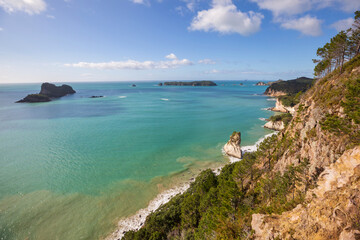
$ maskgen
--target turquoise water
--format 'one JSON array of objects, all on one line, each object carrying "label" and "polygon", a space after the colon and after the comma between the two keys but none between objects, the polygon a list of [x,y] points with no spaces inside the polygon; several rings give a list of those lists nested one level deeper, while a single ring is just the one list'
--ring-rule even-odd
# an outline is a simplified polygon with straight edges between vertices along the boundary
[{"label": "turquoise water", "polygon": [[[268,118],[272,113],[262,110],[275,104],[271,101],[267,101],[267,97],[261,95],[267,87],[255,86],[253,81],[236,82],[218,82],[218,87],[160,87],[153,83],[138,82],[135,88],[129,83],[71,83],[77,93],[48,103],[26,104],[13,103],[29,94],[39,92],[39,84],[0,85],[0,239],[98,239],[110,234],[120,217],[127,216],[146,206],[158,193],[193,176],[201,169],[218,166],[227,162],[226,158],[222,156],[221,149],[234,129],[242,132],[242,146],[251,145],[270,131],[262,128],[263,122],[258,118]],[[90,99],[91,95],[104,95],[104,98]]]}]

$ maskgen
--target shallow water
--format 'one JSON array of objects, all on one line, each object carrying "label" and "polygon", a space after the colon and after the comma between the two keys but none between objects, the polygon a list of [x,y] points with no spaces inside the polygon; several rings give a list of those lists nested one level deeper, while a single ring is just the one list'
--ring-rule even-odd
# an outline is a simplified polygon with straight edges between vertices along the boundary
[{"label": "shallow water", "polygon": [[[274,105],[273,101],[267,101],[268,97],[261,95],[267,87],[253,86],[254,82],[244,81],[242,87],[236,82],[218,82],[218,87],[159,87],[154,83],[136,83],[137,87],[131,87],[130,83],[71,83],[77,93],[48,103],[28,104],[14,104],[29,93],[39,92],[40,84],[28,84],[0,85],[0,239],[98,239],[107,235],[113,230],[119,218],[133,214],[139,209],[146,207],[149,201],[162,191],[187,180],[198,173],[200,169],[219,166],[228,161],[221,153],[221,148],[234,130],[242,132],[242,146],[251,145],[270,131],[261,127],[265,123],[259,118],[268,118],[272,112],[263,110]],[[94,95],[104,95],[104,98],[88,98]]]}]

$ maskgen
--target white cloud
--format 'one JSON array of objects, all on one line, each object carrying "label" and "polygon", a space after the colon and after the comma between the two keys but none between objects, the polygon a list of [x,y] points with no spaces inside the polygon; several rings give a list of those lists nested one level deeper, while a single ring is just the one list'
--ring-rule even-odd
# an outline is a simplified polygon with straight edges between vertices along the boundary
[{"label": "white cloud", "polygon": [[255,13],[251,11],[247,13],[244,13],[238,10],[231,0],[212,0],[212,7],[208,10],[199,11],[188,29],[193,31],[200,30],[207,32],[210,31],[215,31],[226,34],[227,33],[236,33],[247,36],[256,32],[260,29],[261,22],[264,16],[259,13]]},{"label": "white cloud", "polygon": [[322,34],[321,25],[322,21],[316,18],[317,17],[312,17],[308,15],[305,16],[297,19],[283,20],[285,19],[281,20],[281,27],[282,27],[286,29],[290,29],[300,31],[302,34],[307,35],[314,36],[318,36]]},{"label": "white cloud", "polygon": [[216,62],[210,59],[201,59],[203,60],[199,60],[198,63],[201,64],[215,64]]},{"label": "white cloud", "polygon": [[276,17],[282,15],[293,15],[302,13],[306,11],[310,10],[312,5],[311,0],[249,0],[256,3],[257,3],[258,7],[262,9],[270,10],[273,14]]},{"label": "white cloud", "polygon": [[165,57],[165,58],[173,60],[178,58],[176,56],[174,53],[172,53],[166,56]]},{"label": "white cloud", "polygon": [[325,8],[330,7],[342,10],[348,12],[353,12],[360,8],[360,0],[249,0],[255,3],[262,9],[270,10],[273,14],[275,18],[279,16],[290,16],[299,14],[304,13],[310,10],[316,10]]},{"label": "white cloud", "polygon": [[0,27],[0,32],[4,30],[4,29]]},{"label": "white cloud", "polygon": [[340,32],[340,31],[349,29],[352,25],[354,23],[354,19],[352,18],[348,18],[346,19],[340,20],[332,24],[331,27],[335,28],[336,30]]},{"label": "white cloud", "polygon": [[11,13],[19,11],[25,12],[30,15],[37,14],[41,13],[41,12],[45,11],[47,6],[44,0],[0,0],[0,7],[4,9],[6,12]]},{"label": "white cloud", "polygon": [[55,19],[55,16],[51,15],[46,15],[46,17],[51,19]]},{"label": "white cloud", "polygon": [[134,3],[139,4],[149,5],[150,4],[148,0],[129,0]]},{"label": "white cloud", "polygon": [[[71,64],[65,64],[65,66],[72,67],[82,68],[105,69],[124,69],[139,70],[160,69],[164,69],[175,68],[180,66],[193,65],[193,64],[194,63],[187,59],[179,59],[175,58],[168,61],[143,61],[143,62],[132,60],[122,61],[114,62],[116,61],[108,62],[96,63],[86,62],[82,62]],[[171,55],[172,54],[169,55],[165,57],[167,57]],[[176,57],[174,54],[173,55]]]}]

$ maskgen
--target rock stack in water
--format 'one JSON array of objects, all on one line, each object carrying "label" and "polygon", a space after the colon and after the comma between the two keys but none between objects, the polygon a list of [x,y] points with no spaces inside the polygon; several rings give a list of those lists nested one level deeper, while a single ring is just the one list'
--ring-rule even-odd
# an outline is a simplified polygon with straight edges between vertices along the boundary
[{"label": "rock stack in water", "polygon": [[67,95],[76,93],[76,92],[71,86],[67,85],[57,86],[53,84],[49,83],[44,83],[41,85],[41,89],[40,93],[36,94],[30,94],[21,100],[17,101],[17,103],[29,103],[44,102],[48,102],[52,100],[53,99],[62,97]]},{"label": "rock stack in water", "polygon": [[240,145],[241,143],[241,133],[239,132],[234,131],[230,137],[230,140],[225,144],[224,149],[223,147],[225,153],[229,156],[231,156],[237,158],[242,158],[242,153]]}]

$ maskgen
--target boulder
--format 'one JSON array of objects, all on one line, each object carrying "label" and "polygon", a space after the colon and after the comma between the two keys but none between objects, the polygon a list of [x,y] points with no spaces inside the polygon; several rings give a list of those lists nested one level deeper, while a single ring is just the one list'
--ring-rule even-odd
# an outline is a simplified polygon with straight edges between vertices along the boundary
[{"label": "boulder", "polygon": [[242,158],[242,153],[240,145],[241,143],[241,133],[239,132],[234,131],[229,140],[225,145],[223,149],[224,149],[225,154],[228,154],[226,155],[231,156],[237,158]]}]

